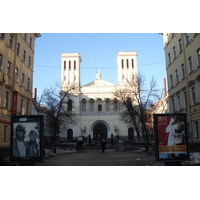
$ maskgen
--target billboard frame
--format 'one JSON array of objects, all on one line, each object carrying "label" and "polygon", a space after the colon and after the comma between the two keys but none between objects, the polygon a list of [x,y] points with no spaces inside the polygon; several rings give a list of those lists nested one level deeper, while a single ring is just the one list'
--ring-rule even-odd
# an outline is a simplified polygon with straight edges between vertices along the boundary
[{"label": "billboard frame", "polygon": [[14,163],[32,163],[43,162],[44,160],[44,144],[43,146],[44,140],[44,119],[43,115],[24,115],[22,116],[11,116],[11,133],[10,140],[11,158],[11,162]]}]

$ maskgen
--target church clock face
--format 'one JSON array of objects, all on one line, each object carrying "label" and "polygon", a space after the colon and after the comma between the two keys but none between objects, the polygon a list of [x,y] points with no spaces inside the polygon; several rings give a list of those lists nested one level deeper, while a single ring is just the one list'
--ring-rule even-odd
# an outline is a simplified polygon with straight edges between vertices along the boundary
[{"label": "church clock face", "polygon": [[93,131],[93,136],[94,140],[99,140],[108,138],[107,137],[107,128],[105,124],[102,123],[98,123],[94,126]]}]

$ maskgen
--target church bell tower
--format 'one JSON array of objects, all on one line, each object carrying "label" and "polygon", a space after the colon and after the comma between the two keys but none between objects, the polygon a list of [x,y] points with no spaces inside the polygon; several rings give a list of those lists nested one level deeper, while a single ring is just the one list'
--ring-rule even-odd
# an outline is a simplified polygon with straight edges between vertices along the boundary
[{"label": "church bell tower", "polygon": [[71,85],[80,86],[80,63],[82,62],[81,57],[79,53],[63,53],[61,56],[61,84],[62,86]]},{"label": "church bell tower", "polygon": [[121,85],[125,84],[128,81],[126,80],[130,80],[134,77],[137,77],[137,61],[136,56],[137,58],[137,53],[135,52],[119,52],[117,56],[118,70],[118,84]]}]

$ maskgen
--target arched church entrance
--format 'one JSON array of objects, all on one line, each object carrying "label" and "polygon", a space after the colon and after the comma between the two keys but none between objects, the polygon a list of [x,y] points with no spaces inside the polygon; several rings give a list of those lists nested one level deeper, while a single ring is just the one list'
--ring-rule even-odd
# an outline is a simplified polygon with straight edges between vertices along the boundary
[{"label": "arched church entrance", "polygon": [[93,138],[94,140],[98,140],[107,139],[107,126],[103,123],[97,123],[93,128]]}]

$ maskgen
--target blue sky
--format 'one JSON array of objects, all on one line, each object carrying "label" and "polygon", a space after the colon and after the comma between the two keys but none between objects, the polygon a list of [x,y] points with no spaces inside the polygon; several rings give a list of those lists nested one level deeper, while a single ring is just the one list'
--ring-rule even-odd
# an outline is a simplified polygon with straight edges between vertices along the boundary
[{"label": "blue sky", "polygon": [[116,57],[119,51],[136,51],[138,55],[137,57],[138,71],[142,73],[146,78],[147,84],[153,75],[157,80],[158,88],[162,90],[163,86],[163,79],[166,78],[165,60],[162,35],[155,33],[41,33],[41,37],[36,39],[35,49],[34,70],[34,78],[33,87],[37,89],[39,97],[45,88],[53,85],[57,82],[59,83],[61,79],[61,60],[60,55],[63,53],[80,53],[82,59],[81,68],[81,85],[84,85],[94,80],[97,70],[100,69],[102,74],[103,79],[114,84],[118,84],[117,75],[117,66]]}]

